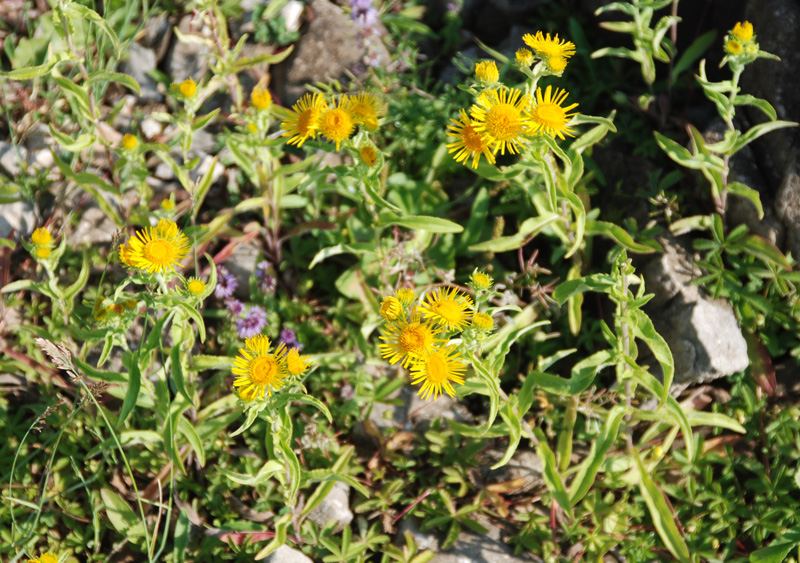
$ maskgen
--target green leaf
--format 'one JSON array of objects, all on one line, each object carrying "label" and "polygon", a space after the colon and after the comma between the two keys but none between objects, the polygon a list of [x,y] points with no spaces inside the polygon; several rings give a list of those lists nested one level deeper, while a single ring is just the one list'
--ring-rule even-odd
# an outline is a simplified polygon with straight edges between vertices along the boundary
[{"label": "green leaf", "polygon": [[111,81],[117,82],[140,95],[141,95],[140,87],[137,81],[132,77],[126,74],[104,70],[99,70],[90,73],[88,83],[91,84],[98,82]]},{"label": "green leaf", "polygon": [[315,397],[311,395],[295,393],[278,393],[274,399],[275,409],[282,408],[290,402],[298,402],[308,404],[318,409],[327,419],[329,423],[332,423],[332,417],[330,412],[325,404]]},{"label": "green leaf", "polygon": [[350,254],[361,255],[374,253],[376,249],[374,244],[370,243],[354,243],[352,244],[339,244],[319,250],[312,260],[308,268],[312,269],[318,264],[330,257],[342,254]]},{"label": "green leaf", "polygon": [[780,120],[776,120],[759,124],[754,126],[742,135],[737,141],[732,150],[731,154],[734,154],[742,148],[754,140],[770,132],[783,128],[794,127],[798,126],[797,122],[784,121]]},{"label": "green leaf", "polygon": [[177,390],[183,397],[185,397],[189,404],[195,404],[186,387],[186,380],[182,362],[180,346],[181,343],[175,342],[170,352],[170,374]]},{"label": "green leaf", "polygon": [[603,433],[593,441],[589,454],[580,464],[570,487],[570,503],[573,507],[588,493],[594,483],[597,472],[606,458],[606,454],[615,443],[619,430],[620,425],[625,413],[625,405],[617,404],[609,411],[603,427]]},{"label": "green leaf", "polygon": [[648,254],[656,252],[656,248],[634,241],[630,234],[624,229],[618,225],[602,221],[586,221],[586,230],[589,235],[601,235],[609,238],[627,250],[631,252],[642,254]]},{"label": "green leaf", "polygon": [[555,500],[561,507],[570,519],[574,519],[569,497],[562,478],[558,470],[555,457],[547,443],[547,439],[543,432],[539,428],[535,428],[534,433],[539,441],[535,448],[537,454],[542,461],[544,467],[543,478]]},{"label": "green leaf", "polygon": [[282,463],[274,460],[270,460],[265,463],[255,475],[237,473],[221,467],[220,468],[221,473],[234,482],[238,484],[250,487],[254,487],[261,484],[275,475],[283,472],[285,468]]},{"label": "green leaf", "polygon": [[192,365],[191,369],[194,371],[211,370],[228,370],[232,368],[235,357],[224,356],[192,355]]},{"label": "green leaf", "polygon": [[[128,365],[124,366],[128,369],[128,388],[120,412],[117,422],[117,428],[121,429],[124,422],[134,409],[140,392],[142,378],[139,366],[138,353],[134,353],[129,356],[125,356]],[[96,375],[87,370],[87,374],[94,377]]]},{"label": "green leaf", "polygon": [[[263,559],[268,555],[286,543],[286,538],[288,527],[292,520],[292,512],[287,512],[274,520],[275,535],[268,545],[256,554],[253,560],[257,561]],[[349,527],[344,528],[349,530]]]},{"label": "green leaf", "polygon": [[201,467],[205,466],[206,460],[202,441],[195,428],[184,416],[178,416],[178,431],[185,437],[197,456],[199,463]]},{"label": "green leaf", "polygon": [[607,274],[593,274],[578,279],[565,281],[556,288],[552,295],[557,302],[562,305],[575,294],[591,291],[603,293],[607,293],[616,283],[613,277]]},{"label": "green leaf", "polygon": [[631,454],[634,458],[638,467],[640,490],[644,499],[651,517],[658,533],[665,545],[675,558],[682,562],[690,563],[689,551],[679,531],[663,494],[654,483],[650,476],[637,451],[633,450]]},{"label": "green leaf", "polygon": [[505,465],[510,461],[517,449],[521,440],[522,430],[520,418],[512,407],[510,403],[506,403],[503,408],[499,411],[501,417],[506,423],[509,433],[508,437],[509,443],[504,456],[490,468],[494,470]]},{"label": "green leaf", "polygon": [[570,379],[566,379],[540,371],[534,371],[529,376],[538,387],[549,393],[565,396],[571,396],[582,392],[592,385],[598,373],[604,368],[615,364],[613,350],[602,350],[592,355],[573,366]]},{"label": "green leaf", "polygon": [[772,121],[777,120],[777,113],[771,104],[767,101],[748,94],[743,95],[736,95],[734,99],[734,105],[749,105],[757,108],[763,112]]},{"label": "green leaf", "polygon": [[674,360],[670,350],[665,340],[656,330],[649,316],[640,309],[635,309],[633,314],[636,321],[636,325],[633,329],[635,336],[639,338],[645,342],[653,353],[656,359],[662,368],[663,376],[663,394],[660,400],[659,408],[664,405],[669,395],[669,391],[674,375]]},{"label": "green leaf", "polygon": [[717,30],[711,30],[698,37],[683,53],[678,59],[673,68],[671,80],[673,84],[681,74],[691,66],[709,48],[716,38]]},{"label": "green leaf", "polygon": [[781,563],[792,550],[800,544],[800,525],[790,529],[784,534],[771,542],[771,544],[765,548],[752,552],[749,558],[750,563]]},{"label": "green leaf", "polygon": [[384,225],[397,225],[409,229],[424,230],[433,233],[459,233],[463,231],[463,226],[448,220],[437,217],[427,216],[406,216],[391,219],[385,222]]},{"label": "green leaf", "polygon": [[144,530],[137,516],[124,499],[113,491],[107,488],[102,488],[100,492],[105,508],[108,519],[114,528],[124,536],[130,538],[143,535]]},{"label": "green leaf", "polygon": [[175,302],[175,305],[194,321],[197,326],[201,342],[205,342],[206,334],[205,325],[201,315],[196,309],[182,302]]},{"label": "green leaf", "polygon": [[106,34],[112,42],[118,58],[119,58],[119,42],[116,34],[113,30],[108,22],[93,10],[76,2],[71,2],[62,8],[64,14],[71,19],[82,19],[91,21],[100,27]]},{"label": "green leaf", "polygon": [[473,359],[473,368],[480,381],[485,384],[490,400],[490,410],[487,421],[483,433],[487,432],[493,425],[499,410],[500,390],[498,378],[488,370],[486,366],[479,359]]},{"label": "green leaf", "polygon": [[7,284],[0,289],[0,293],[8,293],[21,291],[33,288],[35,288],[40,285],[31,280],[22,279]]},{"label": "green leaf", "polygon": [[302,470],[299,460],[288,442],[289,437],[286,440],[277,438],[276,443],[277,449],[283,458],[289,473],[288,497],[294,505],[296,501],[301,482]]},{"label": "green leaf", "polygon": [[553,213],[547,213],[538,217],[526,219],[520,226],[519,232],[514,235],[500,237],[470,246],[469,250],[473,252],[492,252],[499,253],[519,249],[524,245],[537,233],[551,223],[560,219],[560,215]]},{"label": "green leaf", "polygon": [[724,186],[728,191],[739,196],[747,198],[753,203],[757,210],[759,219],[763,219],[764,213],[759,193],[758,191],[739,182],[732,182]]},{"label": "green leaf", "polygon": [[206,172],[197,186],[196,192],[193,195],[194,202],[193,211],[194,216],[196,217],[207,193],[212,184],[213,178],[213,174],[217,164],[217,156],[214,156]]},{"label": "green leaf", "polygon": [[765,262],[774,264],[788,270],[792,270],[792,264],[782,252],[769,240],[757,234],[748,234],[737,242],[737,246],[741,247],[744,251],[756,257]]},{"label": "green leaf", "polygon": [[50,73],[60,62],[73,61],[77,60],[75,56],[68,52],[59,52],[46,63],[37,66],[21,68],[0,74],[3,77],[9,80],[21,81],[40,77]]},{"label": "green leaf", "polygon": [[186,510],[181,509],[175,524],[174,533],[174,544],[172,554],[174,563],[184,563],[188,546],[191,528],[191,524]]},{"label": "green leaf", "polygon": [[676,142],[655,131],[654,133],[657,143],[668,156],[683,167],[699,170],[709,169],[722,173],[724,169],[724,165],[721,158],[714,155],[699,153],[693,155],[685,148],[680,145]]}]

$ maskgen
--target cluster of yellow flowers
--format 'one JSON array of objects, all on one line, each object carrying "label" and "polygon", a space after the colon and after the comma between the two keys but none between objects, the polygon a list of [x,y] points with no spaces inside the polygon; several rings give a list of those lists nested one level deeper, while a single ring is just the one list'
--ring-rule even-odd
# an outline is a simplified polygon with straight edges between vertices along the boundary
[{"label": "cluster of yellow flowers", "polygon": [[[289,117],[280,125],[284,137],[290,137],[288,143],[301,147],[307,139],[314,139],[318,133],[326,140],[336,144],[339,151],[342,143],[351,137],[359,124],[369,131],[375,131],[379,124],[379,118],[386,114],[386,105],[373,94],[363,92],[356,95],[341,95],[329,102],[319,93],[307,94],[296,103],[289,112]],[[366,143],[358,153],[366,165],[373,166],[376,161],[375,148]]]},{"label": "cluster of yellow flowers", "polygon": [[748,62],[752,60],[758,55],[759,49],[758,43],[756,42],[753,27],[749,21],[737,22],[734,27],[728,34],[725,39],[724,47],[727,59],[742,63]]},{"label": "cluster of yellow flowers", "polygon": [[[453,397],[456,393],[452,383],[463,384],[468,362],[460,350],[460,346],[449,341],[459,333],[469,330],[486,335],[493,327],[493,320],[490,314],[478,312],[472,298],[455,288],[436,288],[417,301],[414,291],[408,288],[401,288],[392,295],[385,296],[381,304],[380,313],[387,323],[381,331],[379,350],[382,357],[393,364],[399,363],[410,369],[413,385],[421,384],[418,394],[424,399],[436,399],[444,392]],[[479,293],[489,291],[493,282],[489,275],[477,271],[472,277],[472,287]]]},{"label": "cluster of yellow flowers", "polygon": [[32,256],[39,261],[48,259],[50,256],[54,247],[54,243],[52,235],[48,229],[44,227],[38,228],[32,233],[31,238],[32,247],[30,249]]},{"label": "cluster of yellow flowers", "polygon": [[235,358],[232,373],[237,376],[233,384],[239,391],[239,396],[246,401],[262,400],[265,395],[271,396],[273,391],[277,391],[283,387],[288,379],[301,377],[311,365],[311,360],[306,356],[301,355],[296,347],[287,350],[286,346],[282,343],[273,349],[270,339],[264,335],[258,335],[245,339],[245,347],[239,350],[239,355]]},{"label": "cluster of yellow flowers", "polygon": [[[494,164],[496,152],[516,154],[525,147],[528,137],[544,134],[562,139],[575,134],[570,124],[576,112],[569,113],[579,104],[563,105],[568,95],[566,91],[547,86],[543,93],[541,88],[537,88],[534,96],[526,95],[522,90],[498,84],[499,74],[494,61],[476,63],[475,73],[478,84],[483,88],[469,112],[460,109],[459,119],[452,119],[452,124],[448,126],[447,135],[457,139],[446,146],[457,162],[468,163],[471,159],[471,167],[477,168],[482,154],[490,164]],[[522,38],[536,53],[521,48],[516,55],[517,63],[530,74],[529,66],[534,63],[537,57],[541,60],[540,75],[547,74],[560,76],[575,51],[574,43],[539,33],[535,35],[527,34]]]}]

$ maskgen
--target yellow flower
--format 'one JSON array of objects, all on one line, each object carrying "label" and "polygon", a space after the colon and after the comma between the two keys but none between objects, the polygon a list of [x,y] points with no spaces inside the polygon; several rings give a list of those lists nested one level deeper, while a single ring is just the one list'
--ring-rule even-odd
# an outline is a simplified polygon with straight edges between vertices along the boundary
[{"label": "yellow flower", "polygon": [[414,359],[418,359],[425,356],[432,350],[433,346],[442,341],[435,337],[441,332],[428,321],[422,321],[420,311],[415,306],[409,313],[408,317],[402,317],[396,321],[390,321],[384,328],[380,337],[385,343],[379,345],[381,356],[393,364],[401,360],[404,367],[408,367]]},{"label": "yellow flower", "polygon": [[373,131],[378,128],[378,118],[386,114],[386,106],[374,94],[362,92],[355,96],[350,96],[349,109],[354,123],[359,124],[363,124],[368,130]]},{"label": "yellow flower", "polygon": [[529,66],[533,63],[534,59],[533,53],[529,50],[525,48],[520,48],[515,54],[517,63],[523,66]]},{"label": "yellow flower", "polygon": [[485,331],[490,331],[493,327],[493,319],[490,314],[484,313],[477,313],[474,317],[472,321],[473,325],[480,330]]},{"label": "yellow flower", "polygon": [[249,132],[254,134],[258,133],[259,130],[257,125],[253,123],[248,123],[246,127]]},{"label": "yellow flower", "polygon": [[552,39],[549,33],[545,35],[540,31],[534,35],[526,33],[523,37],[523,41],[536,52],[537,55],[544,60],[554,57],[561,57],[566,59],[575,54],[575,46],[572,42],[564,40],[560,41],[557,33]]},{"label": "yellow flower", "polygon": [[266,88],[254,88],[251,94],[251,100],[252,106],[259,110],[263,110],[269,107],[272,103],[272,96]]},{"label": "yellow flower", "polygon": [[269,338],[264,335],[259,335],[246,339],[245,348],[239,349],[239,354],[234,361],[232,373],[238,376],[234,382],[234,387],[239,388],[239,395],[245,402],[263,398],[266,392],[270,397],[272,392],[280,389],[284,384],[284,380],[289,374],[286,363],[286,351],[282,343],[273,353]]},{"label": "yellow flower", "polygon": [[395,293],[395,297],[405,306],[410,305],[415,299],[415,295],[413,290],[409,288],[399,288]]},{"label": "yellow flower", "polygon": [[393,321],[403,314],[401,301],[395,297],[388,296],[383,299],[380,309],[380,313],[386,320]]},{"label": "yellow flower", "polygon": [[565,135],[574,136],[570,123],[576,113],[566,113],[578,106],[577,102],[566,107],[560,107],[568,95],[566,90],[556,90],[552,94],[552,87],[548,85],[543,96],[540,87],[536,90],[536,104],[531,110],[530,115],[533,121],[532,131],[558,137],[563,140]]},{"label": "yellow flower", "polygon": [[319,118],[319,129],[321,134],[330,141],[335,143],[338,151],[340,148],[341,142],[349,138],[355,128],[355,123],[349,108],[349,103],[343,95],[339,100],[338,107],[335,103],[333,106],[322,111]]},{"label": "yellow flower", "polygon": [[129,240],[128,242],[121,244],[118,251],[120,259],[123,263],[130,267],[136,267]]},{"label": "yellow flower", "polygon": [[476,63],[475,72],[476,77],[481,84],[489,86],[496,84],[499,79],[499,73],[495,61],[485,61]]},{"label": "yellow flower", "polygon": [[160,206],[163,210],[169,213],[171,213],[175,208],[175,202],[171,199],[165,199],[161,201]]},{"label": "yellow flower", "polygon": [[31,241],[34,245],[39,246],[47,246],[51,245],[53,239],[51,234],[47,228],[38,228],[31,234]]},{"label": "yellow flower", "polygon": [[477,270],[471,275],[472,286],[477,290],[487,290],[491,288],[493,283],[492,277],[485,273]]},{"label": "yellow flower", "polygon": [[377,162],[377,154],[374,148],[370,145],[365,145],[359,150],[359,155],[363,163],[370,167],[374,166]]},{"label": "yellow flower", "polygon": [[286,359],[288,372],[293,376],[298,376],[304,373],[312,363],[308,357],[300,355],[297,348],[292,348],[288,353]]},{"label": "yellow flower", "polygon": [[314,138],[319,127],[319,118],[322,111],[327,109],[327,105],[322,96],[318,93],[312,94],[308,93],[291,107],[290,118],[286,120],[281,124],[281,128],[284,132],[282,136],[291,138],[287,144],[295,144],[300,148],[307,138]]},{"label": "yellow flower", "polygon": [[422,384],[418,394],[422,399],[426,400],[432,397],[436,400],[445,392],[452,397],[456,393],[451,383],[463,384],[466,365],[453,344],[434,349],[425,357],[414,361],[411,368],[412,385]]},{"label": "yellow flower", "polygon": [[118,304],[109,305],[108,310],[118,315],[119,315],[123,314],[124,310],[124,305],[120,303]]},{"label": "yellow flower", "polygon": [[735,39],[731,39],[726,42],[724,47],[727,53],[733,55],[737,55],[741,54],[743,50],[743,46],[741,42]]},{"label": "yellow flower", "polygon": [[739,41],[746,42],[753,38],[753,27],[751,23],[747,21],[742,22],[737,22],[731,32],[732,35],[736,37]]},{"label": "yellow flower", "polygon": [[43,553],[39,558],[28,559],[28,563],[58,563],[58,559],[57,555],[51,552]]},{"label": "yellow flower", "polygon": [[130,310],[134,309],[137,305],[138,301],[134,299],[127,299],[124,304],[126,308]]},{"label": "yellow flower", "polygon": [[163,218],[155,227],[148,227],[137,232],[135,236],[130,238],[124,247],[120,247],[120,257],[125,263],[150,273],[161,273],[170,270],[175,271],[175,267],[189,252],[189,240],[180,230],[174,222]]},{"label": "yellow flower", "polygon": [[129,134],[125,134],[122,139],[121,144],[122,147],[127,150],[132,150],[136,148],[137,144],[137,139],[135,135]]},{"label": "yellow flower", "polygon": [[186,283],[186,288],[191,295],[195,296],[199,296],[205,292],[206,288],[206,284],[202,280],[195,278],[190,278]]},{"label": "yellow flower", "polygon": [[197,86],[195,82],[192,78],[189,78],[180,83],[179,88],[180,94],[186,98],[191,98],[196,94],[197,90]]},{"label": "yellow flower", "polygon": [[567,64],[567,59],[563,57],[558,56],[554,56],[548,58],[546,62],[547,66],[552,72],[557,73],[561,73],[566,68]]},{"label": "yellow flower", "polygon": [[102,301],[98,300],[98,301],[93,309],[93,317],[97,322],[101,322],[105,321],[108,317],[109,313],[109,308],[101,306]]},{"label": "yellow flower", "polygon": [[50,247],[41,247],[36,249],[36,258],[39,259],[43,260],[48,258],[51,254],[52,250]]},{"label": "yellow flower", "polygon": [[473,302],[470,297],[461,293],[455,288],[449,288],[441,289],[437,288],[434,292],[427,294],[421,302],[421,308],[426,318],[435,322],[449,331],[456,330],[463,330],[473,315]]},{"label": "yellow flower", "polygon": [[494,155],[499,150],[504,155],[506,150],[515,155],[524,141],[524,135],[530,132],[530,118],[524,111],[529,104],[530,99],[519,90],[513,89],[498,89],[485,91],[479,96],[476,104],[471,109],[471,115],[474,120],[473,127],[475,131],[486,134],[489,138],[488,143]]},{"label": "yellow flower", "polygon": [[455,152],[454,159],[458,162],[462,162],[466,166],[468,161],[471,157],[472,161],[471,165],[475,170],[478,166],[481,154],[485,156],[489,163],[494,164],[495,160],[494,156],[489,148],[489,140],[488,136],[480,132],[476,131],[474,122],[470,119],[465,110],[461,109],[459,120],[451,119],[453,124],[449,125],[446,134],[451,137],[455,137],[457,141],[447,144],[448,152],[452,154]]}]

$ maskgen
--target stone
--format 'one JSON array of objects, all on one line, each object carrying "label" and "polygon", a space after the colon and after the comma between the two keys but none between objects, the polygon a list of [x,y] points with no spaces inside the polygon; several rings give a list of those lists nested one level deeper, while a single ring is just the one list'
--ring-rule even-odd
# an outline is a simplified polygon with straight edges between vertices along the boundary
[{"label": "stone", "polygon": [[[199,83],[203,78],[208,69],[208,58],[212,50],[207,44],[195,42],[187,43],[180,41],[176,36],[173,40],[172,45],[167,55],[165,69],[172,82],[180,82],[190,77]],[[186,15],[179,21],[178,30],[185,35],[189,34],[199,36],[201,40],[206,39],[210,41],[210,30],[204,27],[198,30],[194,27],[201,24],[198,20],[196,23],[191,15]]]},{"label": "stone", "polygon": [[[208,155],[201,157],[200,163],[195,168],[190,171],[190,176],[197,184],[203,178],[210,168],[214,158]],[[212,174],[212,178],[211,185],[214,185],[223,175],[225,171],[225,166],[218,160],[215,165]]]},{"label": "stone", "polygon": [[237,298],[244,300],[249,300],[250,294],[250,278],[253,274],[259,260],[260,250],[253,241],[237,245],[226,260],[224,264],[230,273],[237,279],[238,285],[235,294]]},{"label": "stone", "polygon": [[437,554],[429,563],[543,563],[542,559],[529,553],[517,556],[513,554],[513,548],[503,541],[499,541],[485,535],[478,535],[462,531],[454,545],[450,548]]},{"label": "stone", "polygon": [[407,405],[408,419],[406,426],[406,430],[424,431],[435,419],[445,419],[466,424],[474,423],[474,417],[459,401],[445,394],[441,396],[436,400],[424,400],[417,395],[418,388],[404,387],[403,392],[405,401]]},{"label": "stone", "polygon": [[79,222],[69,240],[76,246],[85,243],[90,245],[107,244],[111,242],[114,234],[117,230],[116,226],[99,207],[93,206],[87,208],[82,212]]},{"label": "stone", "polygon": [[157,103],[163,101],[164,97],[162,93],[158,91],[158,83],[148,74],[157,69],[157,58],[155,52],[137,43],[132,43],[128,48],[128,58],[120,64],[120,71],[129,75],[137,81],[140,87],[141,94],[139,96],[139,100],[144,103]]},{"label": "stone", "polygon": [[[706,296],[698,286],[690,283],[697,275],[698,271],[682,248],[674,240],[665,237],[659,240],[665,252],[651,260],[643,270],[647,292],[657,295],[644,309],[651,317],[657,332],[665,339],[673,355],[675,370],[672,392],[676,393],[690,385],[703,383],[734,374],[748,368],[747,345],[733,311],[728,303],[720,300],[713,300]],[[648,348],[642,347],[643,352]]]},{"label": "stone", "polygon": [[204,155],[213,154],[216,143],[216,137],[204,129],[194,132],[193,143],[190,152],[193,157]]},{"label": "stone", "polygon": [[12,178],[21,174],[22,170],[21,161],[26,161],[28,157],[28,153],[25,147],[7,142],[0,142],[0,171]]},{"label": "stone", "polygon": [[336,533],[340,532],[344,527],[350,524],[354,516],[349,507],[349,495],[350,487],[342,482],[336,481],[329,494],[322,500],[320,504],[309,513],[308,519],[316,523],[318,526],[323,527],[332,521],[336,521]]},{"label": "stone", "polygon": [[776,198],[775,207],[776,214],[786,227],[785,249],[790,252],[794,258],[800,257],[800,164],[796,158],[788,167],[780,185]]},{"label": "stone", "polygon": [[528,494],[543,491],[546,487],[543,477],[544,466],[542,461],[534,452],[527,450],[517,450],[507,464],[494,470],[490,468],[503,457],[505,450],[493,449],[485,452],[486,462],[482,458],[481,474],[484,481],[487,485],[497,483],[521,480],[521,486],[508,494]]},{"label": "stone", "polygon": [[419,521],[413,517],[407,516],[400,520],[394,540],[394,544],[398,546],[405,546],[405,536],[407,533],[411,535],[420,551],[426,550],[438,551],[440,542],[438,537],[433,532],[422,532],[419,527]]},{"label": "stone", "polygon": [[0,204],[0,238],[9,238],[13,230],[15,240],[18,240],[20,236],[29,236],[35,228],[36,222],[36,217],[33,207],[27,202],[21,201],[5,204]]},{"label": "stone", "polygon": [[267,563],[313,563],[313,560],[301,552],[284,544],[270,554],[263,558],[258,560]]},{"label": "stone", "polygon": [[139,40],[141,45],[155,52],[157,61],[162,61],[168,50],[172,33],[172,28],[170,20],[167,14],[163,12],[155,16],[149,18],[145,24],[144,33]]},{"label": "stone", "polygon": [[149,140],[154,140],[157,136],[161,134],[163,130],[162,124],[155,120],[151,118],[147,118],[139,124],[139,130],[144,137]]},{"label": "stone", "polygon": [[[293,104],[306,93],[306,85],[318,82],[326,82],[333,79],[347,81],[346,72],[355,70],[364,65],[367,57],[367,49],[364,45],[360,27],[350,20],[340,7],[327,0],[312,0],[309,9],[312,16],[305,32],[295,44],[295,50],[285,61],[273,66],[272,70],[274,87],[280,100],[287,106]],[[385,55],[381,53],[381,59],[388,62],[390,58],[383,43],[372,48],[384,49]]]},{"label": "stone", "polygon": [[169,181],[175,178],[174,172],[169,164],[165,162],[160,162],[155,168],[153,174],[157,179],[165,181]]}]

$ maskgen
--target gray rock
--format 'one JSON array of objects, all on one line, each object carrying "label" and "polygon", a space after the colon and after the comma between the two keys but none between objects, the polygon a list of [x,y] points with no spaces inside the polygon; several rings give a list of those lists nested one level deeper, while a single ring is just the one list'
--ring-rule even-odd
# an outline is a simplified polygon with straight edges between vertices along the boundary
[{"label": "gray rock", "polygon": [[429,532],[422,532],[419,528],[419,521],[413,517],[407,516],[400,521],[394,540],[395,545],[400,546],[405,545],[405,534],[407,533],[411,535],[420,551],[428,549],[429,550],[438,551],[440,542],[436,534]]},{"label": "gray rock", "polygon": [[172,33],[172,27],[168,16],[165,12],[149,18],[145,25],[144,33],[140,40],[141,45],[155,52],[157,61],[161,61],[167,53]]},{"label": "gray rock", "polygon": [[491,466],[502,459],[505,450],[494,449],[485,452],[486,460],[481,468],[481,475],[486,484],[515,481],[520,480],[520,486],[508,494],[527,494],[543,490],[546,486],[543,477],[543,462],[534,452],[526,450],[517,450],[507,464],[492,471]]},{"label": "gray rock", "polygon": [[152,140],[162,133],[163,129],[163,125],[156,120],[149,118],[142,121],[139,125],[139,130],[144,137],[149,140]]},{"label": "gray rock", "polygon": [[173,171],[169,164],[164,162],[160,162],[156,167],[153,174],[158,180],[168,181],[173,180],[175,176]]},{"label": "gray rock", "polygon": [[299,551],[286,545],[283,545],[264,558],[258,560],[266,563],[313,563],[312,559]]},{"label": "gray rock", "polygon": [[194,132],[194,134],[192,146],[189,152],[195,157],[203,154],[207,155],[213,153],[216,143],[215,136],[206,130],[205,129]]},{"label": "gray rock", "polygon": [[331,491],[322,501],[322,502],[309,513],[308,518],[319,526],[323,527],[333,520],[337,523],[336,532],[340,531],[352,521],[354,516],[349,507],[349,493],[350,487],[342,482],[336,482]]},{"label": "gray rock", "polygon": [[[176,38],[173,39],[172,45],[166,57],[166,71],[173,82],[179,82],[192,77],[198,83],[202,80],[208,69],[208,61],[211,51],[210,46],[199,43],[184,43]],[[178,30],[185,35],[190,34],[210,38],[210,30],[204,29],[195,29],[196,25],[201,25],[200,21],[194,22],[192,16],[188,15],[179,21]]]},{"label": "gray rock", "polygon": [[445,419],[467,424],[474,422],[474,417],[459,401],[445,394],[436,400],[424,400],[417,395],[418,387],[407,387],[403,389],[407,406],[408,415],[407,430],[423,431],[436,419]]},{"label": "gray rock", "polygon": [[[210,168],[213,160],[213,156],[205,155],[197,166],[189,172],[192,180],[198,183],[203,178]],[[212,174],[212,180],[211,185],[214,185],[223,175],[225,171],[225,166],[218,160],[215,165]]]},{"label": "gray rock", "polygon": [[236,277],[238,284],[235,295],[240,299],[249,299],[250,287],[249,281],[255,270],[259,257],[260,250],[253,241],[236,246],[229,257],[224,264],[230,273]]},{"label": "gray rock", "polygon": [[116,226],[99,207],[93,206],[85,209],[82,213],[74,232],[70,238],[71,242],[77,245],[84,243],[91,245],[104,244],[110,243],[114,234],[117,230]]},{"label": "gray rock", "polygon": [[5,204],[0,204],[0,238],[8,238],[14,230],[16,240],[21,236],[29,236],[35,228],[36,219],[33,207],[29,203],[22,201]]},{"label": "gray rock", "polygon": [[732,309],[726,302],[712,300],[704,295],[698,286],[689,283],[698,272],[682,248],[670,239],[665,238],[660,241],[665,250],[664,254],[655,258],[645,267],[643,272],[648,293],[654,293],[657,297],[648,304],[646,310],[651,317],[656,329],[666,341],[674,357],[675,367],[673,393],[693,384],[698,384],[734,374],[747,368],[749,361],[747,354],[747,345]]},{"label": "gray rock", "polygon": [[462,532],[453,546],[449,549],[439,553],[432,559],[430,563],[542,563],[543,559],[531,554],[513,555],[513,548],[504,542],[493,539],[484,535],[478,535],[466,532]]},{"label": "gray rock", "polygon": [[[313,17],[309,23],[308,28],[295,45],[295,50],[285,61],[273,67],[273,83],[280,99],[286,106],[295,103],[306,91],[306,85],[335,79],[346,81],[346,71],[356,69],[364,64],[368,53],[363,41],[360,28],[345,15],[341,8],[327,0],[313,0],[309,7]],[[374,49],[383,49],[379,58],[388,63],[390,58],[383,44],[370,46]]]},{"label": "gray rock", "polygon": [[141,93],[139,96],[139,100],[144,103],[155,103],[163,101],[164,97],[162,93],[158,91],[158,84],[148,73],[155,70],[157,66],[157,58],[155,52],[137,43],[132,43],[128,49],[128,58],[120,64],[120,71],[129,75],[137,81],[140,87]]},{"label": "gray rock", "polygon": [[777,195],[775,205],[776,214],[783,222],[786,228],[786,235],[785,248],[796,258],[800,257],[800,168],[799,157],[795,157],[786,170]]},{"label": "gray rock", "polygon": [[0,142],[0,171],[13,178],[22,172],[22,162],[27,160],[28,153],[25,147],[19,145],[15,146],[11,143],[7,142]]}]

